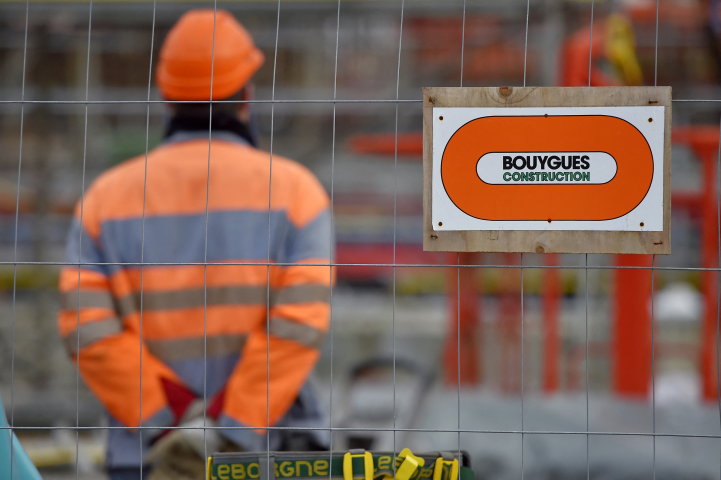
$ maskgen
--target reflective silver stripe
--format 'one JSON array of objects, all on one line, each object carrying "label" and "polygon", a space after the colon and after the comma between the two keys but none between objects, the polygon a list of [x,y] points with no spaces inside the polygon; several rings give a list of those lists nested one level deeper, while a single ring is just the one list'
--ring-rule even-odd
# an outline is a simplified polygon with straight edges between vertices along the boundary
[{"label": "reflective silver stripe", "polygon": [[81,325],[79,329],[72,332],[63,339],[63,343],[68,354],[73,355],[77,353],[78,345],[78,335],[79,337],[79,346],[81,349],[107,337],[120,333],[123,329],[121,321],[115,317],[111,317],[105,319],[88,323]]},{"label": "reflective silver stripe", "polygon": [[325,334],[326,333],[313,327],[297,322],[281,318],[275,317],[270,319],[269,330],[270,334],[274,336],[282,339],[294,341],[310,348],[319,349],[322,344]]},{"label": "reflective silver stripe", "polygon": [[65,292],[60,295],[61,310],[78,310],[78,305],[82,308],[102,308],[115,310],[113,298],[109,292],[103,291],[82,290],[78,293],[77,289],[72,291]]},{"label": "reflective silver stripe", "polygon": [[[143,292],[143,311],[149,311],[196,308],[206,305],[206,291],[202,288],[162,292]],[[227,287],[208,287],[207,292],[207,306],[222,305],[241,305],[266,304],[267,290],[266,286],[229,286]],[[123,316],[140,310],[140,293],[135,293],[119,299],[118,303]]]},{"label": "reflective silver stripe", "polygon": [[204,337],[200,337],[166,340],[152,340],[146,339],[145,343],[149,351],[161,360],[166,362],[173,361],[196,358],[203,358],[205,352],[207,352],[207,356],[223,356],[241,352],[245,344],[247,337],[244,333],[237,335],[229,335],[211,336],[207,337],[207,350],[203,350],[206,344]]},{"label": "reflective silver stripe", "polygon": [[283,289],[272,291],[271,303],[274,305],[315,302],[323,302],[328,303],[330,298],[330,289],[327,285],[309,284],[304,284],[287,287]]},{"label": "reflective silver stripe", "polygon": [[[203,288],[162,292],[143,292],[143,311],[151,311],[197,308],[203,307],[206,303],[206,293]],[[267,299],[267,288],[264,284],[257,286],[238,286],[208,287],[207,292],[207,306],[232,305],[266,305]],[[330,293],[329,287],[323,285],[305,284],[270,291],[270,305],[311,302],[328,302]],[[134,293],[117,300],[120,313],[124,316],[140,310],[140,293]]]}]

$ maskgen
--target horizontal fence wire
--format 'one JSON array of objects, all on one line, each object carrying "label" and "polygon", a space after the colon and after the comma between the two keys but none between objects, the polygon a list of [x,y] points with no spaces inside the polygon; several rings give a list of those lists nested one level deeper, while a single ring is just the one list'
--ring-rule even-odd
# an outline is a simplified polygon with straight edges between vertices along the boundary
[{"label": "horizontal fence wire", "polygon": [[[421,264],[393,263],[320,263],[314,262],[302,264],[306,266],[341,267],[351,267],[426,268],[459,268],[516,269],[557,270],[641,270],[664,271],[721,271],[721,267],[690,267],[652,266],[584,265],[569,265],[565,266],[545,265],[535,265],[475,264],[471,265],[457,264]],[[225,262],[221,263],[187,262],[180,263],[168,262],[162,262],[88,263],[42,262],[0,262],[0,265],[55,266],[136,266],[140,267],[147,266],[211,266],[215,267],[228,266],[276,266],[280,267],[298,265],[293,263],[241,262]]]},{"label": "horizontal fence wire", "polygon": [[[210,101],[142,100],[29,100],[0,100],[0,104],[65,104],[88,105],[121,104],[201,104],[205,105],[210,104],[359,104],[396,104],[423,103],[422,99],[311,99],[281,99],[269,100],[256,99],[252,100],[214,100]],[[691,102],[700,103],[721,103],[721,99],[672,99],[671,101],[675,103]],[[533,107],[536,108],[545,108],[543,107]]]},{"label": "horizontal fence wire", "polygon": [[351,103],[381,103],[392,104],[415,103],[422,103],[422,99],[352,99],[291,99],[285,100],[281,99],[269,100],[256,99],[252,100],[221,100],[203,101],[185,100],[181,101],[155,100],[48,100],[0,100],[0,104],[76,104],[80,105],[101,104],[204,104],[273,104],[302,103],[312,104],[321,103],[328,104]]},{"label": "horizontal fence wire", "polygon": [[[12,347],[10,418],[9,426],[0,429],[10,431],[41,431],[68,430],[76,432],[76,473],[78,469],[79,432],[121,430],[155,431],[158,427],[144,426],[140,420],[137,426],[81,426],[79,418],[79,398],[80,380],[79,367],[76,368],[76,426],[14,426],[14,377],[17,268],[24,266],[62,266],[79,268],[85,266],[118,267],[140,267],[141,275],[140,305],[141,345],[143,332],[143,268],[151,266],[204,266],[204,373],[207,367],[207,267],[236,266],[266,266],[269,272],[271,267],[286,267],[298,264],[270,261],[270,226],[268,233],[268,257],[266,262],[207,262],[210,172],[206,189],[205,262],[146,262],[142,260],[143,247],[140,262],[84,262],[18,261],[18,239],[19,197],[22,160],[24,105],[85,105],[85,125],[80,213],[82,223],[88,136],[88,106],[124,104],[146,105],[145,159],[147,171],[150,107],[154,105],[177,104],[208,104],[211,112],[214,105],[231,104],[248,104],[271,105],[270,154],[270,171],[273,167],[274,129],[274,106],[286,104],[333,104],[330,201],[331,214],[334,207],[334,175],[336,139],[336,104],[389,104],[395,106],[395,130],[392,262],[359,263],[337,262],[315,262],[302,264],[306,266],[331,267],[330,308],[330,423],[328,427],[287,427],[270,425],[269,416],[264,429],[270,431],[323,431],[334,432],[393,432],[394,451],[397,432],[422,433],[456,433],[459,453],[461,449],[461,434],[512,434],[521,436],[521,479],[524,474],[524,435],[586,435],[587,474],[590,478],[589,436],[649,437],[654,439],[653,460],[653,476],[656,477],[656,438],[682,438],[721,439],[721,434],[668,433],[658,432],[656,426],[654,316],[654,293],[653,274],[651,280],[652,393],[653,424],[651,432],[598,431],[589,429],[588,317],[589,309],[588,270],[619,270],[721,272],[721,267],[657,266],[655,256],[650,266],[589,265],[586,253],[584,265],[529,265],[521,252],[519,265],[493,264],[462,264],[458,254],[456,263],[400,263],[396,261],[397,241],[397,213],[398,113],[400,105],[422,103],[423,99],[399,99],[403,30],[404,0],[400,4],[397,73],[395,99],[337,99],[338,57],[341,4],[338,0],[336,26],[333,99],[275,99],[276,75],[280,26],[281,4],[278,0],[271,99],[192,101],[151,100],[152,56],[155,37],[155,0],[153,6],[150,67],[147,100],[89,100],[90,50],[92,27],[92,0],[89,4],[85,100],[25,100],[25,67],[27,51],[28,16],[26,11],[22,91],[20,100],[0,99],[0,105],[20,105],[20,151],[18,165],[18,197],[15,215],[14,261],[0,261],[0,266],[14,266],[13,286]],[[396,272],[397,268],[456,268],[459,307],[457,316],[458,370],[457,428],[447,429],[396,427]],[[523,335],[524,303],[523,270],[583,270],[585,274],[585,386],[586,430],[559,431],[524,429],[524,348]],[[460,272],[462,268],[503,269],[519,270],[521,274],[521,352],[520,429],[483,429],[461,428],[460,293]],[[392,292],[393,398],[393,428],[333,427],[333,289],[333,269],[339,267],[386,267],[393,270]],[[174,426],[166,430],[256,430],[257,427],[220,427],[205,424],[197,427]],[[526,11],[523,82],[526,86],[530,0]],[[466,24],[466,4],[464,0],[461,42],[461,88],[463,84],[463,65]],[[658,0],[656,4],[656,30],[654,70],[654,84],[658,75]],[[672,103],[721,103],[721,99],[673,99]],[[591,36],[589,43],[589,83],[590,87],[593,29],[593,0],[591,6]],[[267,399],[269,397],[270,359],[268,342],[268,362],[266,366]],[[210,169],[212,129],[208,129],[208,173]],[[270,276],[268,274],[266,308],[270,308]],[[203,403],[207,403],[207,381],[204,374]],[[144,189],[143,216],[143,246],[145,237],[145,193]],[[269,218],[272,188],[269,188],[268,209]],[[449,255],[444,252],[433,252],[428,255]],[[717,320],[717,366],[719,333]],[[719,391],[719,408],[721,413],[721,391]],[[721,233],[719,233],[719,249],[721,254]],[[217,13],[217,0],[212,9]],[[266,451],[270,455],[269,438]]]},{"label": "horizontal fence wire", "polygon": [[[572,430],[568,431],[562,430],[557,431],[551,430],[489,429],[443,429],[421,428],[363,427],[301,427],[263,426],[263,430],[292,431],[332,431],[355,432],[394,432],[439,433],[499,434],[565,435],[622,436],[697,438],[721,439],[721,434],[702,434],[684,433],[600,431]],[[100,430],[134,430],[157,431],[159,427],[143,426],[64,426],[8,426],[0,427],[0,430],[23,430],[27,431],[60,430],[83,430],[87,431]],[[236,426],[229,427],[221,426],[175,426],[161,428],[169,430],[257,430],[258,427]]]}]

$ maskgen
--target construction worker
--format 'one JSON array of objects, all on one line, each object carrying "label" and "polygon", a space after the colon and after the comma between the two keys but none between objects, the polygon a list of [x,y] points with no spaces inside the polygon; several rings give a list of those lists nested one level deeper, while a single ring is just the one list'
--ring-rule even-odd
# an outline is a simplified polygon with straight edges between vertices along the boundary
[{"label": "construction worker", "polygon": [[[316,178],[300,164],[259,150],[249,128],[249,103],[212,103],[199,103],[171,103],[175,101],[249,100],[252,90],[249,80],[265,61],[247,31],[226,11],[196,10],[186,13],[170,31],[161,50],[155,81],[171,112],[165,140],[158,148],[106,171],[87,190],[76,208],[67,246],[67,262],[60,276],[62,307],[58,320],[60,334],[84,381],[109,412],[110,426],[106,462],[111,479],[140,478],[142,464],[146,478],[202,478],[205,456],[220,450],[260,451],[290,449],[318,450],[329,447],[327,430],[269,430],[265,427],[326,427],[325,415],[307,380],[319,357],[319,348],[329,324],[331,225],[328,196]],[[196,428],[162,430],[172,426]]]},{"label": "construction worker", "polygon": [[[591,37],[591,25],[587,26],[574,33],[563,43],[560,81],[562,86],[592,86],[641,85],[643,81],[643,75],[636,55],[635,40],[632,23],[622,14],[612,14],[598,24],[593,32],[593,48],[589,48],[589,41]],[[589,54],[591,54],[591,68],[589,73]]]}]

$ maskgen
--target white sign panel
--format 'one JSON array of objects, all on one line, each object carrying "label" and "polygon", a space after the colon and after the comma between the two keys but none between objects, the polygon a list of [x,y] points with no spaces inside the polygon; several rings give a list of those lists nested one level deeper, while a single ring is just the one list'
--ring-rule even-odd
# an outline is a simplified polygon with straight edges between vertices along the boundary
[{"label": "white sign panel", "polygon": [[434,230],[536,230],[663,231],[663,185],[664,107],[658,106],[633,107],[478,108],[452,107],[433,107],[432,225]]}]

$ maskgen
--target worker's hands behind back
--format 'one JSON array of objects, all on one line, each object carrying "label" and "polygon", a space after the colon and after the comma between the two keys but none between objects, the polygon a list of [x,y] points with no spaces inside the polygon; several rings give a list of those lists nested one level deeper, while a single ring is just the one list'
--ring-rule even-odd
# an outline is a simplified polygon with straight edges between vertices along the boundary
[{"label": "worker's hands behind back", "polygon": [[216,421],[222,407],[224,389],[210,400],[204,417],[203,412],[203,402],[184,386],[162,379],[170,407],[175,416],[177,427],[160,435],[153,444],[146,459],[153,466],[148,480],[198,480],[204,478],[207,456],[220,451],[240,451],[239,447],[225,439],[218,433]]}]

